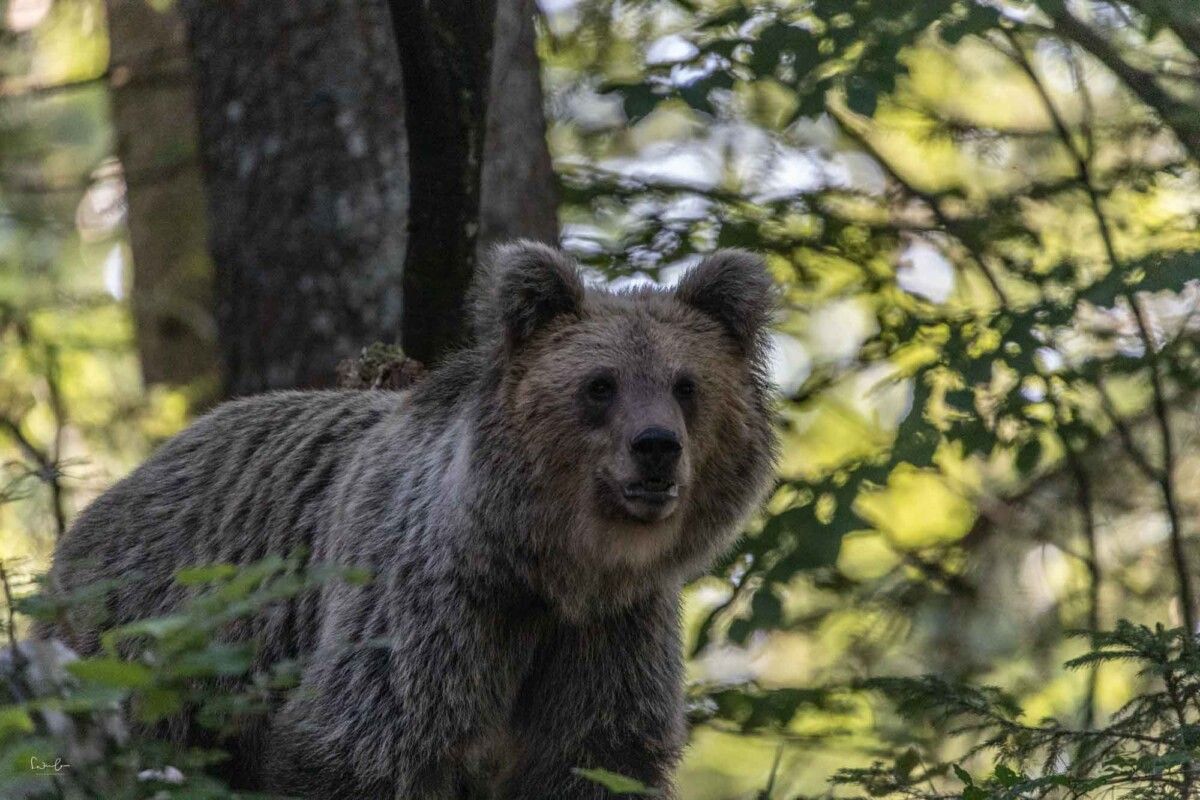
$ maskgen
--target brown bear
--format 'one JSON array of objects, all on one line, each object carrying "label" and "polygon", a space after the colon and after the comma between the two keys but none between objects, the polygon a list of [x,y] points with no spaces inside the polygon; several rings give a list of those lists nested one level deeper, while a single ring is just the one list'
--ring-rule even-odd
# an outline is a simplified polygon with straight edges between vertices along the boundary
[{"label": "brown bear", "polygon": [[[233,744],[244,784],[304,797],[415,800],[472,797],[567,800],[608,797],[608,790],[577,775],[575,768],[605,768],[669,793],[684,736],[679,611],[680,587],[731,543],[770,485],[776,443],[765,363],[766,331],[774,303],[773,284],[760,258],[742,251],[721,251],[707,258],[672,290],[640,288],[614,293],[586,286],[569,258],[543,245],[520,243],[499,248],[473,290],[474,345],[446,361],[412,390],[281,392],[229,402],[195,423],[90,506],[58,547],[50,585],[69,590],[105,578],[125,578],[109,597],[109,625],[172,611],[185,595],[172,576],[185,565],[248,562],[305,548],[312,562],[366,566],[374,576],[365,586],[340,582],[259,615],[235,634],[256,640],[260,665],[284,658],[304,659],[301,686],[268,718]],[[85,655],[98,649],[98,631],[72,628],[56,632]]]}]

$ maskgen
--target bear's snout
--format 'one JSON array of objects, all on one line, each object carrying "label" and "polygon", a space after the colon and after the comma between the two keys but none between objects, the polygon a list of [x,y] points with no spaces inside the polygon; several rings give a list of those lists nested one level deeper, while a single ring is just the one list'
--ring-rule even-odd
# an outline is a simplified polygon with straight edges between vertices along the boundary
[{"label": "bear's snout", "polygon": [[680,492],[679,466],[683,456],[684,447],[679,434],[664,426],[651,426],[643,429],[630,440],[628,446],[629,456],[635,471],[634,479],[624,484],[621,490],[625,504],[626,511],[636,518],[649,522],[662,520],[674,511]]},{"label": "bear's snout", "polygon": [[663,427],[653,426],[643,430],[634,437],[630,443],[630,449],[641,476],[646,481],[674,483],[675,470],[683,450],[679,436],[675,432]]}]

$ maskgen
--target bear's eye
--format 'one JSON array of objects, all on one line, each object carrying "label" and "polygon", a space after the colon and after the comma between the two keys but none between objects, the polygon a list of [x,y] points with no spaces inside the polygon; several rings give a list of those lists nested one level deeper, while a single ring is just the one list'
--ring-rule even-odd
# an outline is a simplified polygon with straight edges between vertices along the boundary
[{"label": "bear's eye", "polygon": [[597,376],[590,379],[586,386],[586,391],[588,399],[596,403],[606,403],[612,400],[616,393],[616,384],[614,379],[609,376]]},{"label": "bear's eye", "polygon": [[695,381],[689,377],[684,377],[677,380],[674,386],[674,393],[677,399],[684,401],[688,401],[693,400],[697,392],[697,387]]}]

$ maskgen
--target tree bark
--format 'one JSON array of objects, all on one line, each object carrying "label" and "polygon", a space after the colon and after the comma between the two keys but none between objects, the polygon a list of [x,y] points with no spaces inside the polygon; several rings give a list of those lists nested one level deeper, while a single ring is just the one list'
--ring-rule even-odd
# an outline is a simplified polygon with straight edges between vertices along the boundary
[{"label": "tree bark", "polygon": [[558,199],[557,184],[546,139],[547,133],[534,19],[536,6],[534,0],[502,0],[497,7],[480,201],[479,251],[482,256],[495,243],[516,238],[526,238],[553,244],[558,239]]},{"label": "tree bark", "polygon": [[182,2],[195,67],[202,160],[205,172],[217,295],[217,319],[229,395],[286,387],[332,385],[338,362],[371,343],[402,343],[408,355],[430,365],[466,338],[464,300],[480,251],[495,241],[519,236],[553,241],[557,234],[555,181],[546,140],[532,0],[365,0]]},{"label": "tree bark", "polygon": [[389,3],[404,76],[410,150],[411,200],[410,234],[404,272],[404,347],[407,354],[429,365],[462,341],[465,333],[463,300],[474,270],[479,220],[480,187],[495,9],[492,0],[393,0]]},{"label": "tree bark", "polygon": [[553,242],[557,237],[557,189],[548,149],[536,40],[533,0],[443,0],[433,4],[420,0],[391,0],[393,23],[404,69],[409,126],[412,211],[405,275],[404,345],[406,354],[432,364],[467,338],[463,300],[477,262],[495,242],[521,237]]},{"label": "tree bark", "polygon": [[123,166],[126,183],[127,221],[133,260],[132,308],[142,373],[146,383],[188,384],[198,379],[215,383],[217,372],[216,326],[212,315],[211,266],[207,248],[202,183],[195,147],[195,114],[182,20],[172,8],[153,8],[144,0],[108,0],[106,5],[111,52],[109,74],[117,153]]},{"label": "tree bark", "polygon": [[371,341],[397,342],[401,331],[402,268],[407,241],[408,191],[405,115],[399,62],[383,3],[336,0],[187,0],[181,4],[196,72],[201,150],[207,184],[211,249],[215,265],[218,320],[227,394],[238,395],[280,388],[332,385],[337,363]]}]

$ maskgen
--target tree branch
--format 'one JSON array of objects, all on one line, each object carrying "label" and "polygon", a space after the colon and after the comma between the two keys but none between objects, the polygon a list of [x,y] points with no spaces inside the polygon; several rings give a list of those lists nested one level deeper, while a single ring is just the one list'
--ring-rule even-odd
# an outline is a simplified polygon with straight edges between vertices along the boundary
[{"label": "tree branch", "polygon": [[1008,298],[995,275],[959,225],[943,211],[936,196],[915,186],[900,175],[893,165],[888,162],[870,140],[837,110],[834,106],[830,105],[828,111],[843,133],[876,160],[892,180],[912,196],[918,199],[928,208],[944,231],[963,243],[971,253],[973,259],[992,289],[1001,307],[1006,308],[1010,306]]},{"label": "tree branch", "polygon": [[1141,100],[1156,111],[1162,119],[1175,133],[1182,145],[1196,158],[1200,158],[1200,127],[1197,123],[1194,109],[1175,98],[1160,85],[1154,75],[1127,62],[1108,40],[1064,8],[1052,17],[1054,25],[1052,31],[1083,48],[1113,73]]},{"label": "tree branch", "polygon": [[[1158,354],[1146,315],[1133,291],[1128,289],[1124,295],[1131,308],[1144,349],[1153,395],[1153,408],[1160,435],[1163,459],[1158,482],[1169,524],[1171,552],[1177,580],[1183,622],[1188,634],[1184,641],[1189,650],[1193,647],[1196,630],[1195,596],[1192,587],[1191,572],[1183,540],[1182,523],[1174,481],[1175,453],[1167,400],[1159,364]],[[1007,53],[1028,77],[1076,167],[1079,182],[1086,195],[1095,218],[1110,268],[1116,275],[1123,271],[1123,263],[1117,252],[1109,223],[1092,180],[1089,156],[1079,149],[1058,110],[1012,31],[1004,31],[1013,50]]]}]

